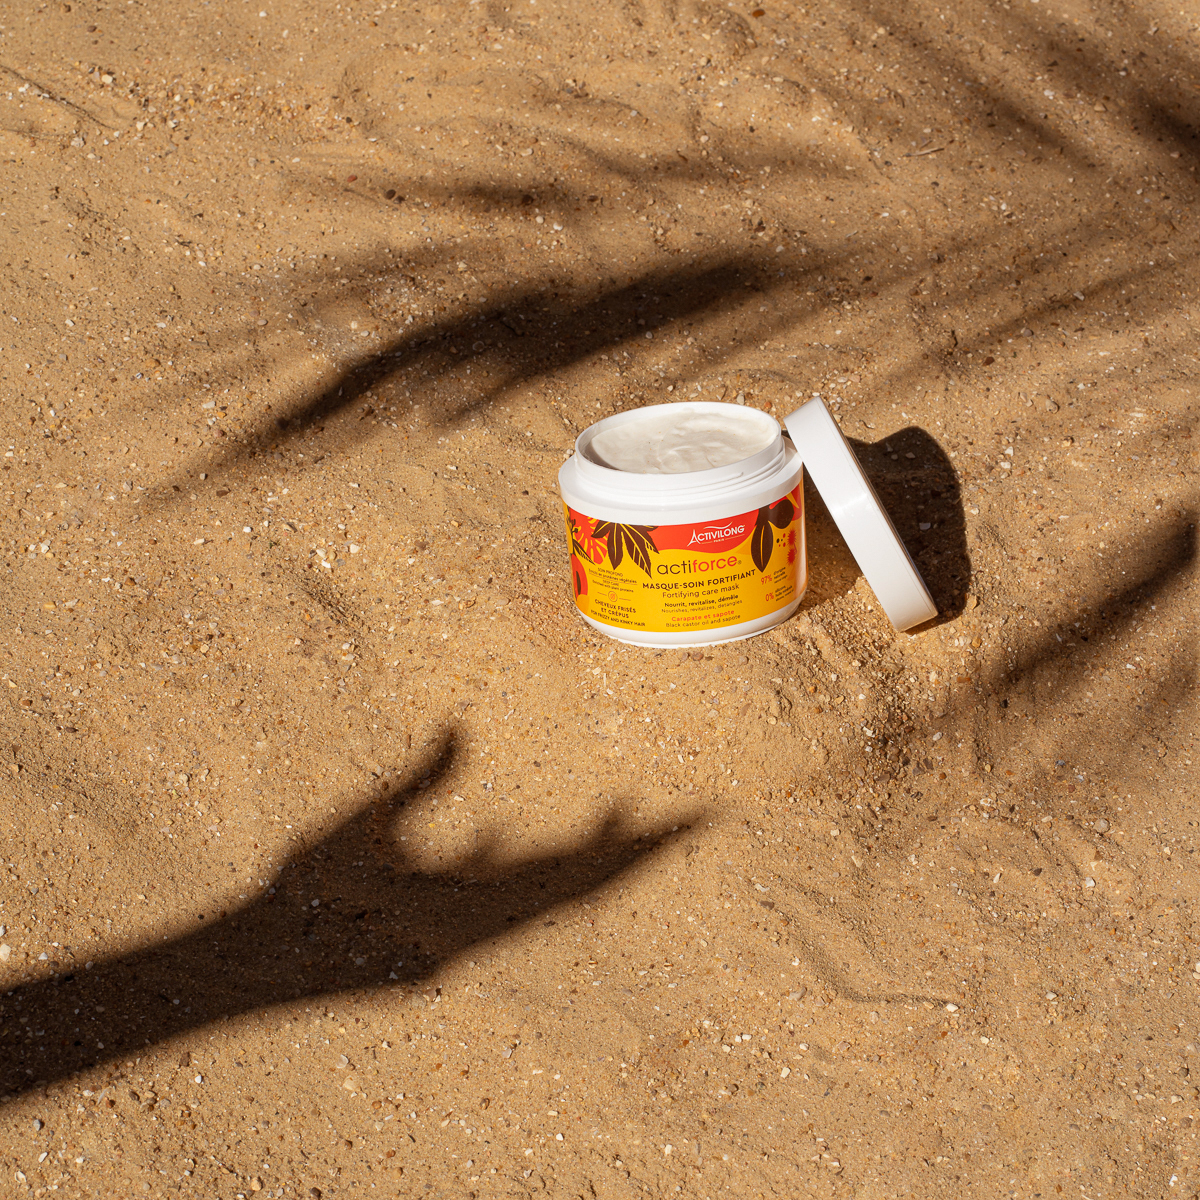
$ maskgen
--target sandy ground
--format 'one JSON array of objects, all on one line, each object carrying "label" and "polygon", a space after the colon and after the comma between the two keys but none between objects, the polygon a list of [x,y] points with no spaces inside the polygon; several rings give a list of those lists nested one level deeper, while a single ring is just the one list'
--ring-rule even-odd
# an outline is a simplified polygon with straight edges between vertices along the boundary
[{"label": "sandy ground", "polygon": [[[0,234],[2,882],[0,886],[0,1193],[7,1196],[856,1197],[1154,1197],[1198,1194],[1196,666],[1198,16],[1194,6],[1047,1],[723,5],[692,0],[409,4],[223,0],[7,3],[0,7]],[[573,612],[556,473],[582,427],[610,412],[693,395],[784,413],[816,392],[837,412],[932,587],[944,616],[912,637],[892,631],[814,493],[808,493],[809,592],[797,617],[757,640],[687,653],[632,650],[593,634]]]}]

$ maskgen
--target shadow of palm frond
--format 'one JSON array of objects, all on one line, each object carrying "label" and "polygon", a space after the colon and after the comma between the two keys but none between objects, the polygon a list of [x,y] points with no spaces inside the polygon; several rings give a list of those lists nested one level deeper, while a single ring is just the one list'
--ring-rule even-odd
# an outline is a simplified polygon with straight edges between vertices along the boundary
[{"label": "shadow of palm frond", "polygon": [[699,817],[696,812],[636,833],[615,813],[569,851],[517,859],[498,854],[495,840],[486,840],[453,871],[430,871],[407,865],[397,830],[412,823],[426,793],[453,768],[457,751],[452,734],[409,771],[409,781],[363,807],[300,851],[257,898],[186,933],[97,960],[89,970],[17,984],[0,997],[0,1100],[231,1016],[336,993],[385,990],[426,980],[469,948],[517,930],[626,873]]},{"label": "shadow of palm frond", "polygon": [[[1156,606],[1158,619],[1168,621],[1194,583],[1197,537],[1191,514],[1186,513],[1153,534],[1122,546],[1109,542],[1112,579],[1094,578],[1083,597],[1064,600],[1060,618],[1043,621],[1022,617],[1023,605],[1005,614],[1006,632],[979,667],[956,680],[951,670],[946,697],[924,713],[915,702],[924,683],[898,687],[869,718],[879,747],[902,747],[904,752],[890,757],[880,752],[865,772],[854,750],[843,751],[835,773],[852,791],[871,786],[890,810],[889,790],[915,797],[888,816],[890,853],[907,855],[925,820],[948,805],[961,803],[963,783],[937,776],[928,748],[936,732],[941,754],[956,742],[970,743],[974,763],[996,768],[992,775],[970,780],[970,790],[1014,791],[1025,799],[1053,805],[1058,794],[1047,785],[1067,782],[1051,760],[1025,762],[1020,748],[1053,726],[1058,760],[1097,764],[1096,778],[1131,783],[1140,767],[1133,759],[1135,736],[1155,743],[1158,727],[1193,697],[1200,658],[1191,647],[1176,647],[1158,661],[1132,649],[1129,641]],[[1115,707],[1111,698],[1093,705],[1082,693],[1106,672],[1125,685],[1123,702]],[[912,670],[912,662],[904,656],[894,666],[902,674]],[[915,515],[897,506],[902,530]],[[1111,735],[1118,727],[1130,735],[1118,744]],[[829,529],[830,551],[837,557],[836,532]],[[1030,822],[1030,812],[1014,817],[1018,824]],[[846,550],[847,577],[855,570]],[[1025,720],[1037,712],[1035,725]]]},{"label": "shadow of palm frond", "polygon": [[[230,439],[232,444],[188,465],[185,473],[225,471],[267,448],[287,447],[320,425],[347,412],[375,389],[392,382],[405,385],[427,378],[456,385],[457,397],[435,410],[434,425],[451,426],[485,410],[524,387],[559,376],[605,352],[633,351],[629,366],[648,374],[646,342],[668,336],[686,323],[707,340],[725,335],[731,318],[748,325],[738,344],[707,350],[697,362],[670,368],[688,377],[729,367],[744,358],[744,345],[766,338],[785,338],[807,351],[806,329],[826,300],[858,305],[868,300],[866,284],[850,279],[850,249],[838,254],[815,254],[782,274],[768,255],[751,253],[644,271],[622,283],[607,283],[565,294],[543,278],[505,287],[485,299],[463,303],[448,313],[385,340],[383,346],[351,357],[318,391],[278,405]],[[1045,282],[1046,298],[1022,292],[1017,310],[998,321],[983,322],[974,311],[988,294],[1010,295],[1003,270],[997,265],[981,277],[979,289],[942,293],[943,312],[957,309],[962,317],[946,328],[924,323],[921,346],[901,352],[897,366],[884,368],[876,385],[883,389],[924,385],[966,367],[962,357],[1034,327],[1034,349],[1048,336],[1065,336],[1066,331],[1047,328],[1052,317],[1069,312],[1077,301],[1055,277]],[[341,300],[383,278],[407,274],[415,265],[368,261],[344,268],[335,297]],[[1151,268],[1141,267],[1092,274],[1086,284],[1097,304],[1151,280]],[[903,293],[913,279],[932,275],[928,266],[886,269],[869,281],[885,302],[908,302]],[[376,434],[373,426],[357,423],[340,428],[342,449]],[[748,292],[771,302],[768,314],[738,315],[740,300]],[[984,230],[964,231],[942,246],[951,258],[966,250]],[[819,299],[797,301],[797,288],[822,276],[826,281]],[[230,345],[245,341],[244,329],[228,334]],[[788,368],[798,380],[805,372],[802,361]],[[420,404],[435,403],[436,393],[423,394]],[[1100,238],[1099,224],[1081,234]],[[914,305],[917,319],[932,317]],[[1025,386],[1039,386],[1034,375]],[[856,353],[848,344],[840,352]]]},{"label": "shadow of palm frond", "polygon": [[[1124,893],[1083,884],[1091,856],[1121,861],[1121,849],[1099,850],[1085,836],[1094,817],[1120,822],[1114,792],[1134,794],[1124,822],[1134,821],[1149,785],[1166,777],[1179,746],[1179,713],[1194,702],[1199,657],[1191,647],[1174,647],[1155,662],[1131,649],[1130,640],[1156,604],[1165,619],[1189,599],[1197,553],[1195,524],[1187,514],[1148,537],[1113,549],[1112,579],[1097,578],[1059,621],[1021,626],[1017,611],[1009,616],[1024,644],[1007,656],[1002,644],[975,678],[962,679],[941,713],[924,718],[889,694],[869,717],[879,757],[892,742],[913,753],[890,768],[843,751],[823,772],[846,782],[860,802],[835,815],[864,861],[845,879],[833,870],[821,884],[798,873],[785,885],[794,895],[778,905],[791,931],[791,946],[825,987],[855,1003],[994,1001],[997,978],[959,982],[964,969],[949,967],[962,948],[960,917],[979,923],[990,940],[1015,950],[1049,902],[1082,906],[1093,915],[1114,914]],[[971,770],[960,774],[949,748],[943,775],[927,754],[936,730],[942,748],[969,743]],[[1054,970],[1090,972],[1090,948],[1061,946]],[[929,922],[920,939],[896,938],[897,903],[915,920]],[[1104,670],[1119,676],[1095,704],[1082,694]],[[1061,836],[1048,837],[1041,821],[1062,817]],[[1043,929],[1052,934],[1061,911]],[[976,861],[991,865],[976,877]],[[962,810],[975,810],[969,828]],[[975,773],[986,762],[992,773]]]},{"label": "shadow of palm frond", "polygon": [[[1188,570],[1196,562],[1197,538],[1194,520],[1187,514],[1171,528],[1163,528],[1118,556],[1118,561],[1130,563],[1138,573],[1133,580],[1113,589],[1105,588],[1071,614],[1074,620],[1063,622],[1064,627],[1081,631],[1076,636],[1081,639],[1105,633],[1111,639],[1129,635],[1138,616],[1138,606],[1146,603],[1170,601],[1189,585]],[[1080,657],[1081,641],[1060,641],[1059,635],[1048,633],[1037,644],[1019,653],[1007,671],[992,678],[992,687],[999,691],[1004,685],[1035,679],[1043,671],[1070,665]]]},{"label": "shadow of palm frond", "polygon": [[[1060,794],[1057,785],[1069,782],[1056,764],[1088,764],[1089,787],[1103,791],[1138,783],[1143,767],[1136,751],[1158,741],[1157,726],[1195,691],[1198,659],[1193,650],[1172,653],[1169,660],[1156,666],[1131,650],[1129,642],[1150,605],[1177,606],[1190,583],[1197,552],[1195,525],[1186,515],[1171,526],[1114,554],[1110,561],[1122,564],[1119,587],[1094,580],[1087,598],[1072,603],[1060,620],[1024,626],[1014,613],[1015,636],[1026,644],[1009,653],[1007,662],[995,661],[953,694],[935,726],[972,743],[977,761],[1010,766],[1006,774],[993,774],[984,787],[1003,797],[1014,788],[1022,798],[1055,808]],[[1081,695],[1102,672],[1118,672],[1128,685],[1123,704],[1115,708],[1111,698],[1097,709]],[[1053,724],[1058,755],[1046,761],[1036,757],[1024,767],[1020,751],[1029,739],[1043,734]],[[920,778],[932,769],[917,762],[912,769],[911,781],[940,806],[941,788]],[[932,726],[913,729],[914,741],[926,743]],[[1023,812],[1014,818],[1019,824],[1031,821],[1032,813]],[[1111,740],[1114,729],[1126,731],[1120,744]],[[1024,719],[1036,710],[1038,723],[1029,726]]]},{"label": "shadow of palm frond", "polygon": [[[1179,45],[1139,41],[1135,48],[1085,29],[1072,29],[1049,13],[1006,9],[999,19],[977,24],[967,12],[956,13],[950,21],[931,5],[911,5],[902,13],[852,1],[849,5],[865,26],[881,26],[915,52],[924,71],[955,82],[978,80],[996,126],[1024,125],[1039,134],[1048,149],[1070,150],[1075,166],[1089,167],[1106,154],[1081,121],[1072,121],[1062,107],[1063,91],[1088,97],[1091,116],[1109,111],[1104,105],[1113,104],[1132,139],[1154,142],[1193,159],[1199,151],[1200,101],[1183,82],[1196,77],[1196,63]],[[1122,2],[1098,6],[1095,16],[1102,32],[1105,21],[1141,23],[1148,18],[1131,14]],[[1025,56],[1007,64],[998,60],[1013,57],[1008,47],[1013,46]],[[1052,120],[1050,109],[1062,120]]]},{"label": "shadow of palm frond", "polygon": [[[488,407],[512,391],[563,371],[592,356],[662,332],[673,323],[700,319],[725,305],[749,286],[765,294],[785,282],[764,273],[766,259],[745,255],[681,268],[646,271],[622,285],[597,287],[579,300],[548,295],[540,285],[512,286],[486,303],[475,303],[413,331],[388,338],[383,347],[356,358],[318,391],[257,421],[227,450],[220,450],[203,460],[207,472],[225,471],[267,446],[287,445],[358,404],[369,391],[408,373],[464,367],[477,370],[478,385],[462,373],[460,399],[445,406],[434,418],[437,425],[452,425]],[[372,434],[374,430],[357,423],[342,430],[343,449]],[[500,338],[502,346],[484,348],[478,339],[484,334]],[[167,499],[172,480],[165,481]]]},{"label": "shadow of palm frond", "polygon": [[[1176,651],[1166,663],[1155,666],[1129,644],[1149,605],[1176,606],[1190,585],[1197,552],[1195,524],[1186,515],[1170,527],[1125,548],[1114,557],[1133,578],[1115,587],[1093,584],[1092,597],[1070,609],[1031,646],[1017,653],[1008,667],[994,669],[986,686],[994,699],[973,717],[976,742],[994,757],[1007,754],[1022,738],[998,735],[1009,723],[998,719],[1035,705],[1043,721],[1066,715],[1058,760],[1070,764],[1089,764],[1087,777],[1104,790],[1146,782],[1138,749],[1146,749],[1145,739],[1156,742],[1161,709],[1180,704],[1194,691],[1198,657],[1191,647]],[[1100,711],[1091,712],[1081,694],[1100,671],[1118,672],[1126,683],[1123,707],[1115,707],[1110,699]],[[1032,782],[1040,789],[1062,781],[1061,773],[1045,762],[1035,767]],[[1111,735],[1117,727],[1126,731],[1122,741],[1114,742]],[[1052,800],[1057,793],[1047,790],[1041,798]]]},{"label": "shadow of palm frond", "polygon": [[[426,65],[419,81],[398,61],[370,58],[348,68],[340,91],[347,114],[379,136],[386,151],[355,187],[316,180],[332,201],[351,194],[383,219],[403,200],[497,211],[506,231],[527,238],[532,204],[584,239],[607,222],[635,220],[623,206],[605,204],[621,189],[635,189],[650,204],[686,196],[690,202],[664,206],[685,242],[659,230],[675,261],[633,272],[607,249],[585,267],[536,262],[521,281],[509,277],[498,238],[469,237],[450,252],[405,234],[404,247],[301,278],[288,294],[311,293],[317,311],[414,271],[451,273],[464,265],[474,284],[470,301],[440,296],[449,311],[389,333],[366,354],[355,347],[319,385],[275,405],[186,470],[218,474],[268,449],[287,449],[387,386],[390,400],[432,408],[434,425],[451,427],[530,384],[561,378],[602,353],[619,350],[644,383],[667,369],[689,378],[725,368],[759,370],[768,338],[792,348],[782,368],[798,381],[834,361],[872,363],[875,391],[927,386],[964,373],[966,387],[986,385],[966,356],[1029,331],[1029,349],[1072,352],[1062,324],[1154,282],[1155,268],[1099,258],[1098,251],[1116,236],[1132,244],[1144,232],[1132,207],[1106,212],[1065,209],[1027,222],[1010,211],[987,214],[937,191],[944,232],[912,200],[921,246],[905,257],[876,219],[871,191],[844,169],[884,165],[872,142],[955,109],[946,93],[921,93],[893,122],[826,61],[810,55],[776,78],[744,57],[756,34],[776,23],[800,36],[799,18],[771,12],[759,24],[696,5],[712,76],[716,50],[766,90],[754,100],[773,139],[737,138],[699,103],[704,62],[679,80],[680,92],[660,81],[637,101],[569,76],[565,62],[506,75],[515,90],[502,112],[479,87],[479,68]],[[978,152],[1019,130],[1085,160],[1087,132],[1045,113],[1036,95],[1014,77],[997,79],[977,101],[990,105]],[[782,135],[772,97],[796,85],[798,72],[861,111],[857,132],[809,146],[809,133]],[[979,63],[951,38],[934,36],[920,6],[889,28],[908,39],[924,66],[962,83],[978,73]],[[507,135],[506,158],[465,174],[454,160],[457,133],[489,137]],[[864,339],[881,314],[901,307],[914,319],[885,362]],[[818,345],[820,314],[850,308],[864,333],[863,344]],[[690,321],[701,338],[694,357],[664,367],[651,359],[673,327]],[[1111,64],[1109,48],[1093,39],[1058,66],[1082,87],[1091,68]],[[1007,12],[1032,63],[1063,34]],[[1013,387],[1052,388],[1061,363],[1024,362],[1004,380]],[[711,238],[720,220],[744,239],[742,251],[688,251],[685,237]],[[373,423],[344,421],[321,451],[386,436]],[[834,206],[857,228],[844,235],[815,227],[809,218]],[[634,23],[672,31],[674,6],[647,5]],[[1154,101],[1163,120],[1189,120],[1175,92]],[[746,282],[760,291],[766,312],[738,312]],[[754,199],[718,206],[715,200],[746,196],[769,168],[773,187]],[[1195,256],[1175,230],[1165,236],[1182,270]],[[385,121],[379,96],[408,101],[406,116]],[[513,158],[519,138],[537,142],[546,161]],[[851,8],[866,29],[884,17],[869,4]],[[1174,50],[1160,73],[1163,87],[1187,56]],[[915,159],[911,184],[928,180],[933,159]],[[224,372],[244,375],[252,360],[232,354]],[[441,149],[419,132],[432,121],[446,135]],[[620,149],[609,134],[646,125]],[[223,339],[241,347],[247,330],[230,326]],[[1145,300],[1143,316],[1153,317],[1169,300]],[[951,167],[971,191],[970,163]],[[584,174],[594,192],[564,181]],[[877,48],[873,39],[858,49],[865,62]],[[787,252],[768,254],[767,234]],[[1161,135],[1130,129],[1134,141]],[[733,319],[740,337],[726,341]],[[1081,263],[1064,259],[1066,245]]]}]

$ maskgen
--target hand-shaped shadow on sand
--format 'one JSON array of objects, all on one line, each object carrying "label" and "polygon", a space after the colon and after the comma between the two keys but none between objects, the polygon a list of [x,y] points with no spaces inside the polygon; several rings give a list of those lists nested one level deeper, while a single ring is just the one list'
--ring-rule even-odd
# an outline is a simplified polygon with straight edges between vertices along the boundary
[{"label": "hand-shaped shadow on sand", "polygon": [[0,1097],[16,1094],[189,1031],[220,1018],[333,993],[413,984],[467,948],[516,928],[559,905],[589,893],[631,868],[670,836],[666,829],[622,830],[615,815],[570,852],[505,861],[490,844],[481,847],[454,872],[405,870],[395,827],[398,812],[420,806],[420,783],[431,788],[449,769],[455,754],[451,737],[415,770],[406,784],[366,806],[296,856],[274,879],[275,894],[264,893],[224,917],[180,936],[96,961],[92,970],[22,984],[0,997]]}]

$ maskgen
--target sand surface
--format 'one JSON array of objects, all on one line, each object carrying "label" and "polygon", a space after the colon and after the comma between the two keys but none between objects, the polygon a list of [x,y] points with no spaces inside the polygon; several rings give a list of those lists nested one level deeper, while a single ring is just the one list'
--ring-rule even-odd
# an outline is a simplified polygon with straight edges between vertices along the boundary
[{"label": "sand surface", "polygon": [[[1195,6],[1053,0],[727,5],[690,0],[405,4],[274,0],[8,2],[0,7],[0,780],[0,1195],[243,1197],[1152,1197],[1197,1195],[1199,1010],[1196,786],[1197,233],[1200,24]],[[591,632],[574,612],[556,474],[582,428],[613,411],[693,396],[783,413],[818,392],[839,415],[944,614],[915,636],[893,631],[814,493],[808,492],[809,590],[797,617],[756,640],[690,652],[630,649]]]}]

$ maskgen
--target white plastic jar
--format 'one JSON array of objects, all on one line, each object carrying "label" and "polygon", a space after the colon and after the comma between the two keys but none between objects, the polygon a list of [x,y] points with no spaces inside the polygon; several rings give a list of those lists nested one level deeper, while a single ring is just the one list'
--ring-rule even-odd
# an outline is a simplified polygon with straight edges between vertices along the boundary
[{"label": "white plastic jar", "polygon": [[[571,556],[572,589],[579,612],[596,629],[623,642],[660,647],[714,644],[753,636],[786,620],[799,605],[807,585],[801,459],[774,419],[755,409],[708,402],[681,402],[618,413],[586,429],[577,439],[575,453],[558,472]],[[753,449],[744,458],[738,447]]]}]

